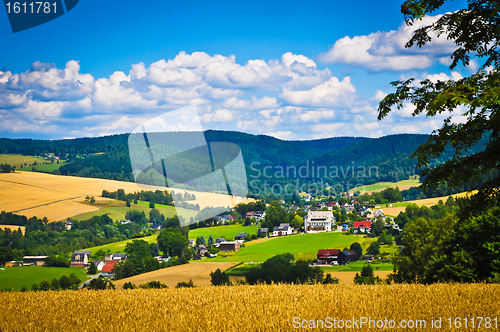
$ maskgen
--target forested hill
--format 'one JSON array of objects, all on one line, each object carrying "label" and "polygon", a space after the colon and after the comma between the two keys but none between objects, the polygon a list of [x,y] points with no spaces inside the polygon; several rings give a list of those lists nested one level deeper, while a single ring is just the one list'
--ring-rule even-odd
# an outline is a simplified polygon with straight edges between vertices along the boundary
[{"label": "forested hill", "polygon": [[[250,186],[250,180],[256,179],[257,169],[261,171],[268,165],[268,173],[273,177],[259,180],[267,180],[269,185],[284,184],[298,180],[300,184],[314,182],[322,178],[330,184],[348,181],[352,183],[370,184],[381,181],[399,181],[415,174],[415,161],[408,159],[418,146],[428,139],[427,135],[404,134],[392,135],[374,139],[369,138],[339,137],[305,141],[287,141],[264,135],[255,135],[239,132],[210,130],[205,132],[207,142],[228,142],[235,143],[241,148],[247,171],[251,194],[255,194],[264,184],[260,181],[255,181]],[[128,149],[128,133],[103,137],[56,140],[0,139],[0,153],[35,155],[52,154],[70,159],[54,174],[105,178],[132,182],[133,178]],[[353,177],[351,173],[341,178],[333,178],[327,174],[310,174],[305,177],[288,174],[284,177],[275,175],[280,168],[297,168],[313,164],[331,169],[333,167],[344,167],[345,172],[348,167],[369,166],[376,167],[378,171],[373,174]],[[177,138],[188,139],[192,133],[173,133]]]}]

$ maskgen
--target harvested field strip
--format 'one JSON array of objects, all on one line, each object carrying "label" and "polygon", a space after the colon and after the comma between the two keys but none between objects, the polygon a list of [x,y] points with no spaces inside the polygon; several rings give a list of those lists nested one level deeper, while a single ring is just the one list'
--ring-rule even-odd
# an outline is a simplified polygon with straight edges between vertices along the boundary
[{"label": "harvested field strip", "polygon": [[[149,290],[64,291],[56,292],[0,293],[0,330],[5,331],[39,331],[56,330],[71,331],[75,330],[96,331],[108,330],[123,331],[294,331],[298,323],[303,323],[308,327],[327,322],[327,317],[336,322],[357,321],[357,331],[386,331],[390,328],[376,328],[375,321],[394,321],[395,330],[411,331],[415,328],[403,328],[400,323],[411,321],[419,326],[416,330],[426,331],[433,330],[431,320],[441,319],[441,331],[489,331],[498,330],[498,317],[500,313],[500,284],[445,284],[423,285],[406,285],[349,286],[341,285],[270,285]],[[450,328],[448,318],[454,324],[455,317],[461,317],[461,329]],[[475,329],[470,326],[472,317],[483,317],[481,329],[477,326],[479,319],[475,320]],[[374,323],[359,326],[361,317],[370,318]],[[464,317],[469,317],[468,328],[464,326]],[[328,330],[320,325],[318,330]]]},{"label": "harvested field strip", "polygon": [[116,281],[115,285],[118,288],[122,288],[124,283],[129,282],[139,285],[151,281],[159,281],[171,288],[175,287],[177,283],[182,281],[187,282],[191,279],[195,286],[207,286],[211,285],[210,273],[214,271],[218,268],[223,271],[235,265],[235,263],[200,262],[196,262],[162,269],[142,274],[132,277]]}]

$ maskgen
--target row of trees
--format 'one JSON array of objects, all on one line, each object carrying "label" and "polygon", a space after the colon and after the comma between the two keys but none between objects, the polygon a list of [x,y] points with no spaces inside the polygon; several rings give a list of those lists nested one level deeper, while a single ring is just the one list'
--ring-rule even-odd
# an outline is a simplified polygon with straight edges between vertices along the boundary
[{"label": "row of trees", "polygon": [[19,291],[24,292],[31,290],[32,291],[39,291],[58,290],[77,289],[81,282],[81,280],[73,273],[69,276],[63,275],[60,279],[54,278],[50,282],[45,280],[38,283],[33,284],[30,289],[24,286]]}]

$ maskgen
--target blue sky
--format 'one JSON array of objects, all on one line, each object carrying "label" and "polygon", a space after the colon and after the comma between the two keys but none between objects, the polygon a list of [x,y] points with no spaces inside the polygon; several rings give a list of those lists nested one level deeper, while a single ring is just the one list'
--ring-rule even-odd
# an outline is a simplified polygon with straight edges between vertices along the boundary
[{"label": "blue sky", "polygon": [[[376,121],[378,101],[391,90],[389,82],[402,78],[456,79],[478,69],[476,64],[451,71],[447,68],[452,45],[443,38],[423,49],[406,50],[403,46],[411,34],[411,28],[405,26],[400,9],[401,1],[307,1],[202,2],[188,1],[100,1],[86,0],[79,3],[73,10],[53,21],[19,33],[12,33],[5,10],[0,9],[0,38],[3,50],[0,54],[0,137],[55,138],[93,136],[129,132],[145,121],[168,111],[192,104],[196,105],[204,129],[236,130],[288,139],[307,139],[337,136],[379,136],[402,132],[429,133],[441,124],[442,119],[411,118],[411,104],[380,122]],[[465,1],[452,1],[435,15],[465,7]],[[432,15],[424,23],[436,20]]]}]

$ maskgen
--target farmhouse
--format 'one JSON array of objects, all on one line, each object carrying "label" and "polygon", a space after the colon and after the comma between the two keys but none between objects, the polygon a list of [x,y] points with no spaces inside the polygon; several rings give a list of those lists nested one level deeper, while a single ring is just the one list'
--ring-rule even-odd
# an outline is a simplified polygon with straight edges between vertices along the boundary
[{"label": "farmhouse", "polygon": [[235,241],[231,242],[225,241],[227,242],[221,242],[218,247],[219,251],[238,251],[240,248],[240,243]]},{"label": "farmhouse", "polygon": [[352,250],[345,250],[347,251],[340,252],[338,261],[341,265],[349,263],[353,261],[357,261],[359,258],[359,256]]},{"label": "farmhouse", "polygon": [[71,259],[71,266],[76,266],[81,267],[89,265],[89,260],[91,252],[89,251],[76,251],[72,254]]},{"label": "farmhouse", "polygon": [[118,263],[120,261],[116,260],[108,260],[104,266],[102,268],[101,272],[101,276],[106,277],[114,277],[114,275],[113,271],[115,267]]},{"label": "farmhouse", "polygon": [[332,225],[335,225],[335,219],[332,211],[309,211],[307,215],[304,220],[304,228],[307,233],[315,233],[328,231],[332,231]]},{"label": "farmhouse", "polygon": [[48,257],[46,256],[24,256],[23,259],[23,265],[31,265],[44,266],[45,264],[45,259]]},{"label": "farmhouse", "polygon": [[340,249],[319,249],[317,255],[317,263],[320,264],[329,264],[338,265],[338,261],[340,252]]},{"label": "farmhouse", "polygon": [[278,226],[275,226],[273,232],[273,236],[278,236],[291,235],[293,232],[293,228],[288,224],[290,223],[283,223]]}]

